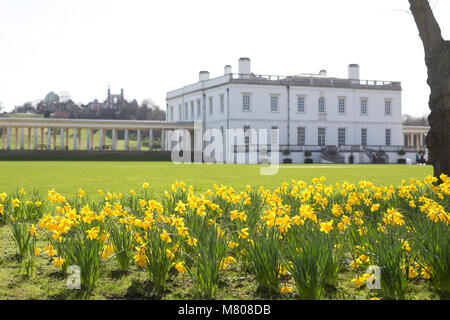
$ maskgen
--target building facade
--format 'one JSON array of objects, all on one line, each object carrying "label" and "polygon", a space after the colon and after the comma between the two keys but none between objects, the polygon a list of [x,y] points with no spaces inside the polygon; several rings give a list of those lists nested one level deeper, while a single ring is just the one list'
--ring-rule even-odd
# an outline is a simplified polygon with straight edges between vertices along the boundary
[{"label": "building facade", "polygon": [[[201,70],[198,82],[167,93],[167,121],[180,122],[193,122],[202,125],[203,130],[214,128],[223,132],[227,129],[243,129],[244,133],[252,129],[268,129],[268,143],[278,138],[280,147],[280,162],[304,163],[306,158],[311,158],[314,163],[369,163],[374,153],[378,162],[397,163],[399,149],[403,146],[401,86],[401,82],[361,80],[359,76],[359,65],[351,64],[348,68],[348,79],[329,77],[324,69],[318,75],[304,74],[292,76],[272,76],[258,75],[251,72],[250,58],[240,58],[238,73],[232,73],[232,67],[228,65],[224,67],[224,75],[210,80],[209,72]],[[244,144],[248,145],[254,143],[245,137]],[[312,156],[305,156],[305,151],[310,151]],[[171,140],[168,136],[167,143]]]}]

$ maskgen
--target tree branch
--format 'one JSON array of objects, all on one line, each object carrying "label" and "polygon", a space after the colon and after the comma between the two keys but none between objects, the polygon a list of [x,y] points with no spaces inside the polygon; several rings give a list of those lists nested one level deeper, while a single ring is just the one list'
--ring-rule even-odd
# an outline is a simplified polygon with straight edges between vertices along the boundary
[{"label": "tree branch", "polygon": [[417,26],[419,31],[420,36],[424,45],[425,53],[427,56],[431,55],[431,49],[441,44],[443,41],[440,28],[435,18],[432,10],[428,1],[429,0],[409,0],[410,6],[411,11],[413,15]]}]

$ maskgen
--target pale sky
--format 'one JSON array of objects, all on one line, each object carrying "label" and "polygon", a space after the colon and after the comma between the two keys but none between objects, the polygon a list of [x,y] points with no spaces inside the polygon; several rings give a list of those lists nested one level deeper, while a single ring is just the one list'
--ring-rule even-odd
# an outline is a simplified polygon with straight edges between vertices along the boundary
[{"label": "pale sky", "polygon": [[[124,88],[126,98],[141,101],[149,97],[164,109],[166,92],[198,81],[198,71],[209,70],[211,78],[223,75],[223,67],[229,63],[237,73],[239,57],[251,57],[251,71],[256,74],[275,75],[292,75],[302,73],[316,73],[325,68],[330,76],[347,78],[347,64],[359,63],[361,79],[402,81],[402,112],[418,116],[428,114],[428,89],[423,47],[412,15],[408,13],[409,5],[407,0],[256,0],[164,0],[159,1],[139,0],[0,0],[0,101],[8,112],[23,102],[43,99],[48,92],[68,91],[76,103],[87,103],[97,98],[103,102],[109,84],[114,94]],[[450,0],[430,0],[445,39],[450,39]]]}]

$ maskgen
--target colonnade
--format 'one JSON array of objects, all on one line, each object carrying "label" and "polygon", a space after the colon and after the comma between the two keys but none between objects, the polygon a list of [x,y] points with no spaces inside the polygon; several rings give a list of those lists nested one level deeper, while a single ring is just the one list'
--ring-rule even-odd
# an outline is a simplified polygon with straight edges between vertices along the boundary
[{"label": "colonnade", "polygon": [[[118,150],[117,146],[118,138],[118,130],[124,131],[124,143],[123,150],[130,150],[129,131],[136,131],[136,150],[139,151],[143,150],[142,141],[142,137],[143,129],[123,129],[109,128],[111,129],[101,128],[97,129],[93,128],[44,127],[17,127],[9,126],[7,127],[0,127],[0,133],[2,141],[2,150],[25,150],[25,146],[29,150],[110,150],[114,151]],[[148,129],[149,141],[147,150],[153,151],[154,133],[154,129]],[[111,137],[110,144],[106,144],[107,130],[111,130]],[[82,131],[85,131],[85,143],[82,142]],[[164,129],[160,129],[162,138],[165,136]],[[94,140],[94,135],[98,133],[99,138]],[[162,143],[162,150],[164,150],[165,143]]]},{"label": "colonnade", "polygon": [[412,146],[416,147],[425,146],[425,140],[426,134],[422,133],[416,133],[406,132],[408,133],[404,133],[404,146],[408,147],[408,146],[412,147]]},{"label": "colonnade", "polygon": [[[168,140],[174,130],[188,130],[193,133],[194,124],[190,123],[184,124],[159,121],[107,120],[61,119],[0,118],[0,133],[2,145],[1,150],[76,150],[115,151],[121,150],[126,151],[154,151],[153,144],[158,139],[161,145],[161,151],[171,150]],[[148,136],[148,147],[143,145],[143,138]],[[119,135],[123,131],[123,144],[119,144]],[[131,137],[135,138],[131,142]]]}]

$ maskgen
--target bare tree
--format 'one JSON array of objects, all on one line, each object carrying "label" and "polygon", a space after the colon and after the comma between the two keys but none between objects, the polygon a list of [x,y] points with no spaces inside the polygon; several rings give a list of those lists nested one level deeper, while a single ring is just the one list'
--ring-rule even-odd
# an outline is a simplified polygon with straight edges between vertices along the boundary
[{"label": "bare tree", "polygon": [[428,118],[430,125],[430,130],[427,135],[426,140],[426,145],[429,151],[429,158],[433,165],[435,178],[442,174],[450,175],[450,41],[445,41],[442,36],[440,28],[434,16],[428,0],[409,0],[411,10],[414,17],[425,52],[425,61],[428,71],[428,78],[427,82],[431,89],[429,101],[429,107],[431,112]]}]

